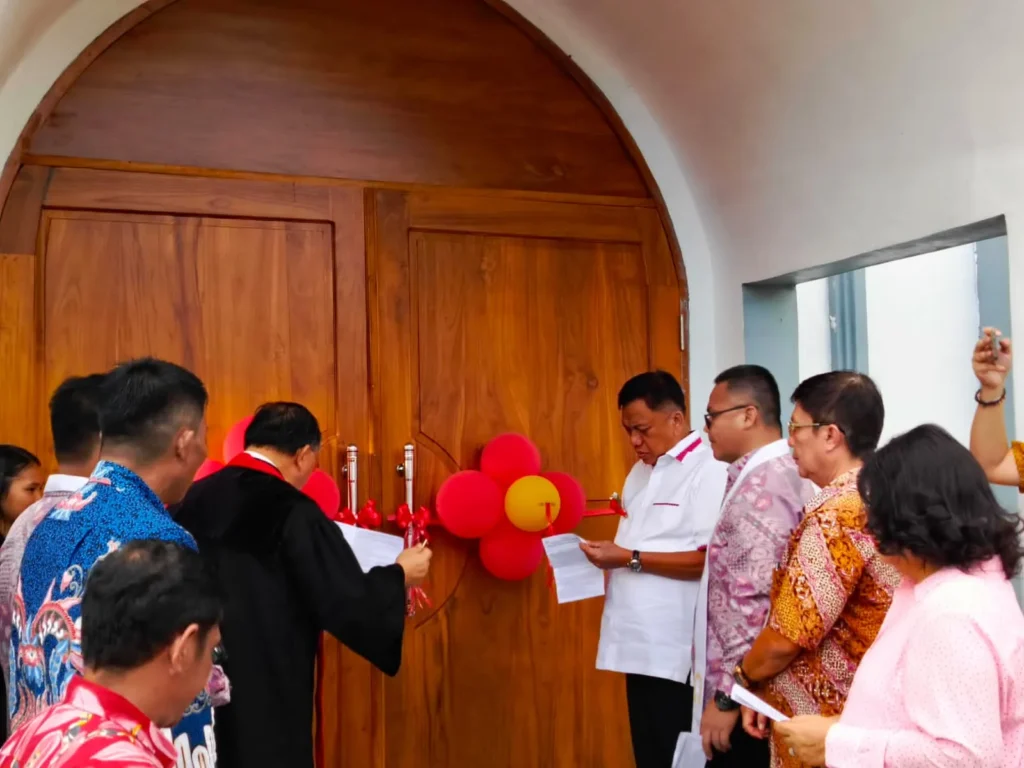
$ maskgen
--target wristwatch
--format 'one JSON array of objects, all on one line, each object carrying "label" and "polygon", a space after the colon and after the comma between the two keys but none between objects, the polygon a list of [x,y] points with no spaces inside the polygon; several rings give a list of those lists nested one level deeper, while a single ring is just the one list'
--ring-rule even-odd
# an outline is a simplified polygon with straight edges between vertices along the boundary
[{"label": "wristwatch", "polygon": [[751,687],[751,682],[745,673],[742,667],[742,661],[738,664],[737,664],[733,671],[733,675],[734,681],[742,687],[749,690]]},{"label": "wristwatch", "polygon": [[640,558],[640,552],[637,550],[633,550],[631,559],[628,562],[628,566],[634,573],[638,573],[642,571],[642,564]]},{"label": "wristwatch", "polygon": [[733,700],[725,693],[719,690],[716,690],[714,696],[714,702],[716,707],[723,712],[731,712],[739,709],[740,704]]}]

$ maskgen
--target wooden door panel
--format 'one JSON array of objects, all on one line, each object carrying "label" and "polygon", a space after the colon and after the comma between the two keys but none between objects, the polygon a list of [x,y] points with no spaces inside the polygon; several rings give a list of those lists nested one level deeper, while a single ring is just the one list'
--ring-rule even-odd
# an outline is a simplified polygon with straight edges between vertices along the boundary
[{"label": "wooden door panel", "polygon": [[[624,379],[655,364],[681,371],[679,341],[653,323],[679,329],[679,285],[668,249],[640,212],[594,206],[473,199],[442,194],[378,192],[370,261],[375,279],[371,332],[380,449],[387,467],[410,439],[417,445],[416,503],[430,503],[443,480],[457,469],[477,466],[478,451],[493,435],[510,430],[526,433],[539,445],[547,468],[575,473],[592,501],[606,507],[608,495],[619,489],[633,457],[619,423],[615,396]],[[505,583],[488,575],[479,562],[476,545],[438,532],[429,588],[435,608],[418,614],[408,633],[401,675],[384,683],[381,766],[396,767],[630,765],[631,757],[622,678],[594,670],[602,602],[597,600],[558,607],[542,570],[523,583]],[[613,536],[616,519],[587,518],[579,532],[589,538]],[[388,510],[400,502],[401,479],[385,472],[380,497]]]},{"label": "wooden door panel", "polygon": [[183,364],[201,376],[212,396],[208,413],[210,454],[218,456],[225,433],[236,420],[267,399],[293,399],[304,403],[316,414],[328,436],[334,434],[335,390],[332,234],[328,224],[233,220],[197,217],[50,211],[45,218],[44,290],[44,383],[48,392],[66,376],[102,370],[128,358],[151,355]]}]

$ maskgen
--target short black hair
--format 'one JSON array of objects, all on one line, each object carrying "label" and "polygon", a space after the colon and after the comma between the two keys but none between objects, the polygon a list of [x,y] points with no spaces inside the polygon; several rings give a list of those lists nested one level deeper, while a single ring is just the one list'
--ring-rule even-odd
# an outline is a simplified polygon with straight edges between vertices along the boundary
[{"label": "short black hair", "polygon": [[305,406],[292,402],[270,402],[262,405],[258,408],[245,432],[244,441],[246,447],[263,446],[274,448],[286,454],[293,455],[307,445],[313,450],[319,450],[321,443],[321,430],[316,418]]},{"label": "short black hair", "polygon": [[81,606],[82,626],[81,646],[84,663],[89,669],[126,671],[140,666],[153,659],[190,625],[197,624],[200,629],[200,641],[204,641],[210,630],[221,622],[223,608],[221,592],[209,566],[197,552],[174,543],[154,540],[141,540],[131,542],[99,560],[89,573]]},{"label": "short black hair", "polygon": [[927,423],[894,438],[867,460],[859,477],[858,488],[867,508],[867,527],[876,540],[881,553],[891,555],[911,553],[933,567],[955,567],[965,571],[994,557],[999,558],[1008,579],[1017,572],[1023,555],[1020,539],[1022,524],[1017,516],[1004,510],[996,500],[983,470],[967,449],[940,427]]},{"label": "short black hair", "polygon": [[779,387],[774,377],[768,369],[758,365],[739,365],[727,369],[719,374],[714,381],[715,385],[725,383],[730,392],[742,390],[757,408],[766,425],[781,429],[781,404]]},{"label": "short black hair", "polygon": [[100,388],[105,378],[105,374],[94,374],[86,377],[71,377],[62,382],[53,393],[49,403],[51,429],[56,457],[59,462],[86,460],[91,456],[100,439],[99,410]]},{"label": "short black hair", "polygon": [[41,466],[40,460],[31,452],[18,446],[7,444],[0,444],[0,502],[7,498],[14,478],[28,466]]},{"label": "short black hair", "polygon": [[99,410],[103,445],[130,448],[143,462],[155,460],[166,451],[174,434],[182,423],[199,422],[202,418],[208,399],[207,391],[201,380],[192,372],[176,364],[152,358],[142,358],[118,365],[105,376],[101,387]]},{"label": "short black hair", "polygon": [[867,374],[851,371],[837,371],[820,374],[809,378],[798,385],[791,398],[791,402],[802,407],[817,425],[835,425],[843,433],[848,448],[852,455],[862,460],[867,458],[877,447],[884,425],[884,404],[880,393],[874,381]]},{"label": "short black hair", "polygon": [[618,407],[621,409],[638,400],[642,400],[651,410],[661,410],[674,407],[686,414],[685,396],[679,381],[670,373],[663,370],[655,370],[634,376],[623,385],[618,394]]}]

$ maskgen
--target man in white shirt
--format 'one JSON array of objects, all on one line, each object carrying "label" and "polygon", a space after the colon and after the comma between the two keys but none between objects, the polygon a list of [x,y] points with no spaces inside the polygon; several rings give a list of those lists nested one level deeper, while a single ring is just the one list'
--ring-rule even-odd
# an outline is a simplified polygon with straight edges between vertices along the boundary
[{"label": "man in white shirt", "polygon": [[5,688],[9,677],[9,650],[14,593],[16,589],[25,545],[38,523],[59,503],[85,484],[92,469],[97,464],[100,448],[100,432],[98,406],[103,373],[84,377],[72,377],[64,381],[54,392],[49,403],[51,430],[58,471],[47,479],[42,499],[26,509],[14,522],[0,549],[0,662]]},{"label": "man in white shirt", "polygon": [[626,515],[620,522],[614,542],[584,542],[581,547],[593,564],[610,571],[596,668],[624,673],[633,749],[637,768],[670,768],[679,733],[690,728],[693,699],[691,668],[695,610],[707,545],[716,524],[725,487],[727,465],[717,461],[699,434],[690,430],[682,387],[670,373],[655,370],[628,380],[617,397],[623,424],[639,460],[626,478],[622,496]]}]

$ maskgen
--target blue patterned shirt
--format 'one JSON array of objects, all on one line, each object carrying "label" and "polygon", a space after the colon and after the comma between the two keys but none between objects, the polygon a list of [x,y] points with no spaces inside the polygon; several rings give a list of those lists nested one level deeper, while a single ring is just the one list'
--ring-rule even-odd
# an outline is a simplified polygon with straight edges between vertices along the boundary
[{"label": "blue patterned shirt", "polygon": [[[138,475],[122,466],[101,461],[87,484],[56,506],[34,531],[24,550],[19,584],[14,598],[12,635],[9,653],[11,682],[8,693],[12,731],[49,706],[63,701],[70,680],[82,670],[81,647],[81,600],[89,570],[100,559],[129,541],[149,539],[163,540],[196,549],[194,538],[171,519],[162,502]],[[213,768],[215,759],[212,710],[208,694],[204,690],[172,733],[179,768]]]}]

